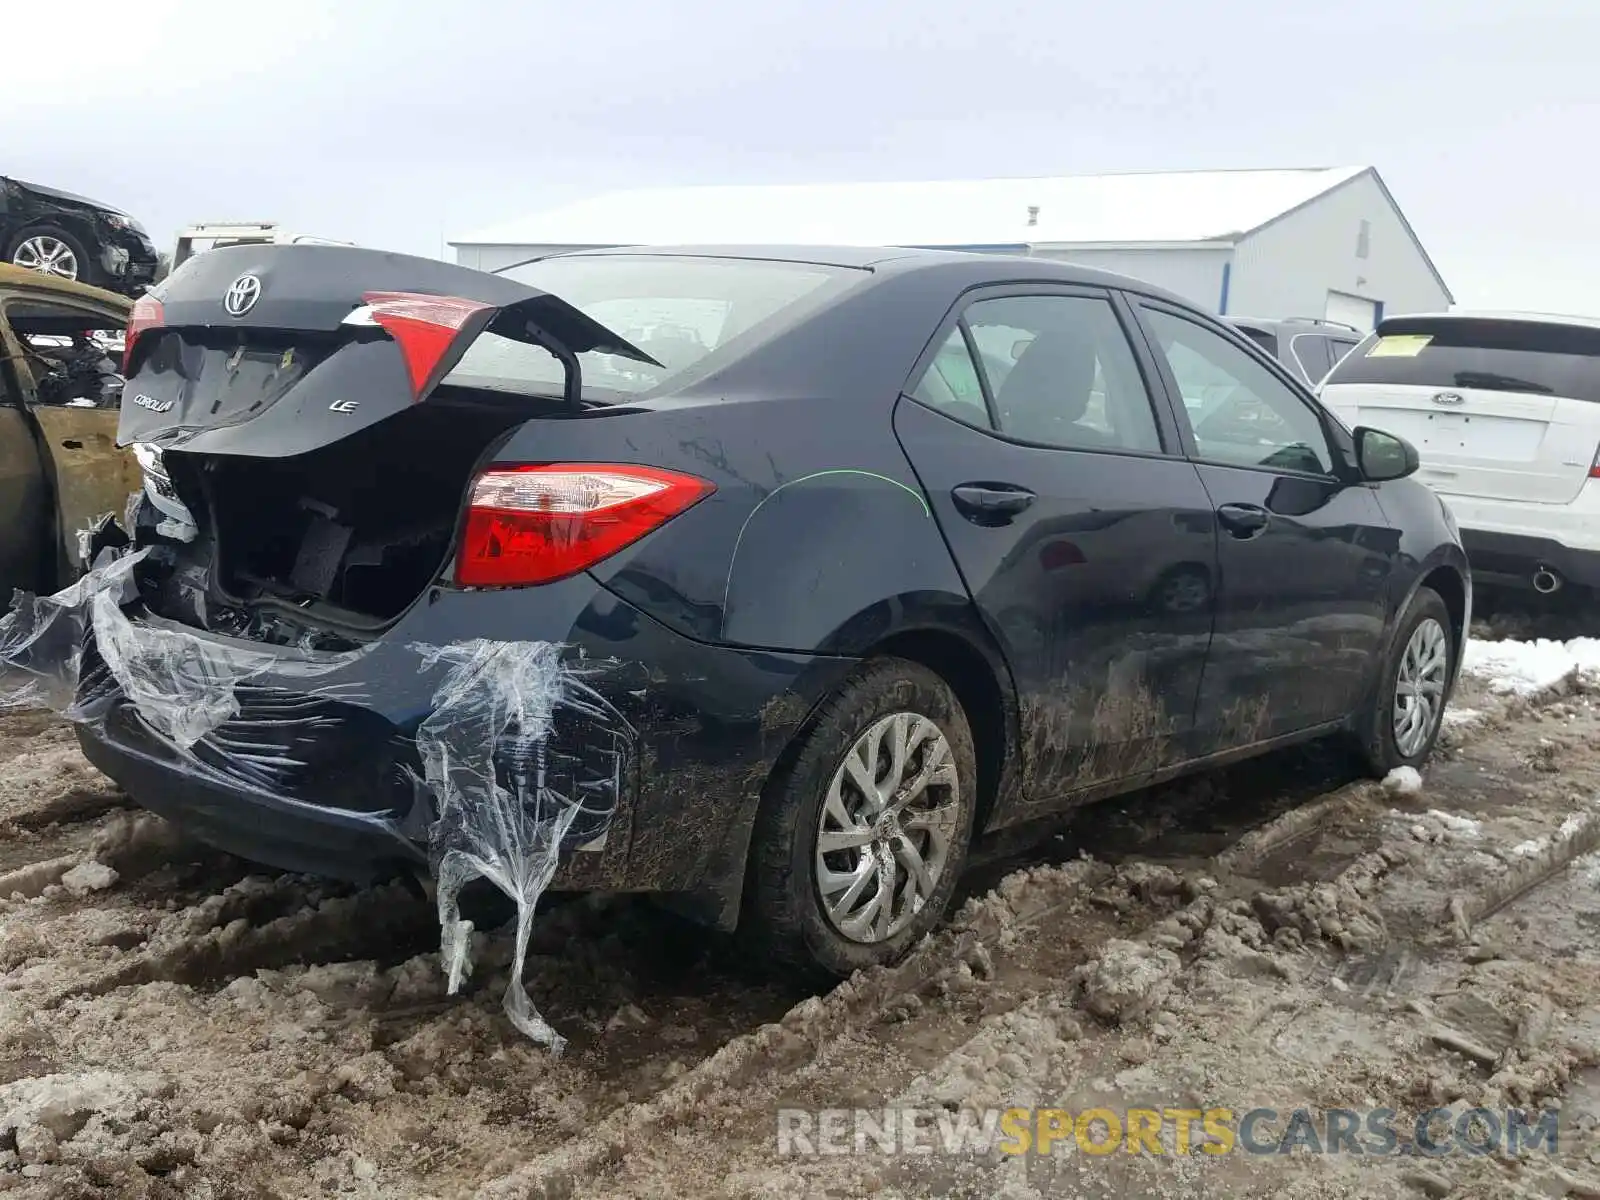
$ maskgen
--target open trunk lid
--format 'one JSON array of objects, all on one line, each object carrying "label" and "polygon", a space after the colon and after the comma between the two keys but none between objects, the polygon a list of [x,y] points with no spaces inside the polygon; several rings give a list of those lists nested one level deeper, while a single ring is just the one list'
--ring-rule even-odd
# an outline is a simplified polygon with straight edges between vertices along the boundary
[{"label": "open trunk lid", "polygon": [[568,393],[576,397],[575,356],[592,350],[651,363],[653,359],[561,298],[521,283],[443,262],[360,248],[296,245],[223,248],[191,259],[137,303],[129,326],[119,441],[202,453],[274,458],[300,455],[349,437],[427,398],[475,338],[483,332],[542,347],[568,366]]},{"label": "open trunk lid", "polygon": [[[444,263],[358,248],[286,245],[227,248],[193,258],[135,306],[130,323],[118,442],[133,445],[146,477],[132,532],[138,545],[154,547],[137,576],[146,603],[156,614],[224,634],[278,642],[333,631],[358,638],[392,623],[445,570],[472,480],[488,450],[530,418],[566,414],[581,404],[580,353],[656,362],[560,297],[511,280]],[[555,361],[549,383],[515,394],[488,391],[447,378],[468,347],[485,333],[538,348]]]},{"label": "open trunk lid", "polygon": [[1336,366],[1319,389],[1322,402],[1351,427],[1366,425],[1395,433],[1414,443],[1422,460],[1418,478],[1443,494],[1560,505],[1573,501],[1583,487],[1600,450],[1600,327],[1550,319],[1448,316],[1391,318]]}]

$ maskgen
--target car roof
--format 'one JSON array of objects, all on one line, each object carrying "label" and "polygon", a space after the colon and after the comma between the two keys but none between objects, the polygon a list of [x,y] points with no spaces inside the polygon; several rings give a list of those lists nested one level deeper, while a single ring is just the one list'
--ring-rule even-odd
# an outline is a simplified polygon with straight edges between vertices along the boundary
[{"label": "car roof", "polygon": [[1571,314],[1502,310],[1456,310],[1449,312],[1398,313],[1380,322],[1380,328],[1393,322],[1420,320],[1439,322],[1471,320],[1487,320],[1510,321],[1589,328],[1600,328],[1600,318]]},{"label": "car roof", "polygon": [[1365,336],[1361,331],[1339,323],[1311,318],[1259,318],[1244,316],[1224,316],[1223,320],[1236,326],[1253,328],[1276,333],[1295,332],[1322,332],[1345,335],[1359,339]]},{"label": "car roof", "polygon": [[1169,300],[1192,309],[1198,306],[1166,290],[1142,280],[1057,259],[1039,257],[913,247],[878,247],[803,245],[732,245],[619,246],[572,252],[548,257],[573,258],[612,256],[692,256],[816,264],[900,274],[929,270],[968,276],[967,285],[995,281],[1055,283],[1124,289]]},{"label": "car roof", "polygon": [[103,305],[115,306],[124,310],[130,310],[133,302],[126,296],[78,282],[9,264],[0,263],[0,287],[26,286],[35,289],[59,293],[63,297],[94,301]]}]

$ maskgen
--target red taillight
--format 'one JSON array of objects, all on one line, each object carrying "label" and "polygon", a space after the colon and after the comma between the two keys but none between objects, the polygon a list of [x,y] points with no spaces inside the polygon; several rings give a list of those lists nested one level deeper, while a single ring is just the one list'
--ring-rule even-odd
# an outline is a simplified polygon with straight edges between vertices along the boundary
[{"label": "red taillight", "polygon": [[1043,570],[1055,570],[1070,566],[1083,565],[1087,560],[1079,546],[1072,541],[1057,540],[1044,544],[1039,553],[1039,560]]},{"label": "red taillight", "polygon": [[394,292],[370,292],[363,295],[364,306],[353,311],[343,322],[348,325],[376,325],[386,330],[400,346],[408,368],[414,397],[421,397],[433,381],[434,373],[464,327],[473,317],[495,306],[456,297]]},{"label": "red taillight", "polygon": [[456,581],[465,586],[492,587],[542,584],[575,574],[606,558],[655,529],[715,490],[711,484],[690,476],[642,466],[557,464],[491,469],[475,479],[457,562]]},{"label": "red taillight", "polygon": [[1589,478],[1600,478],[1600,449],[1598,447],[1589,472]]},{"label": "red taillight", "polygon": [[164,322],[163,305],[157,300],[148,296],[141,296],[134,302],[124,336],[123,372],[124,376],[128,374],[138,337],[148,329],[160,327]]}]

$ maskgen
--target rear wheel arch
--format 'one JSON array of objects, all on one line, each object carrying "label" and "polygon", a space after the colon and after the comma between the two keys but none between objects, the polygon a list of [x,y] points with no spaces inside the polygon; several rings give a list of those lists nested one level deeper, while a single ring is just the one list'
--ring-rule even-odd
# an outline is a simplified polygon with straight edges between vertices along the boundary
[{"label": "rear wheel arch", "polygon": [[963,709],[972,735],[977,762],[978,791],[973,830],[974,839],[982,835],[1003,788],[1006,763],[1015,762],[1017,720],[1014,694],[1007,675],[996,654],[987,652],[962,635],[947,629],[928,628],[899,631],[883,639],[867,650],[866,658],[893,657],[915,662],[931,670],[948,685]]}]

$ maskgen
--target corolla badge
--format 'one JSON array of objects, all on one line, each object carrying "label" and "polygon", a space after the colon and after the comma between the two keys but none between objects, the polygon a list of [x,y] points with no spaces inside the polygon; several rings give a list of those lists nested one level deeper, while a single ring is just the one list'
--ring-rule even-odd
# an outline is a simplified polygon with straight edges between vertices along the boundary
[{"label": "corolla badge", "polygon": [[260,279],[253,274],[247,273],[239,276],[231,283],[225,293],[223,300],[225,311],[231,316],[240,317],[247,313],[255,304],[260,297],[262,286]]},{"label": "corolla badge", "polygon": [[1431,397],[1432,403],[1448,406],[1457,406],[1464,403],[1464,398],[1461,394],[1453,392],[1440,392]]},{"label": "corolla badge", "polygon": [[173,406],[173,400],[157,400],[147,394],[135,394],[133,398],[134,404],[156,413],[163,413],[169,411]]}]

